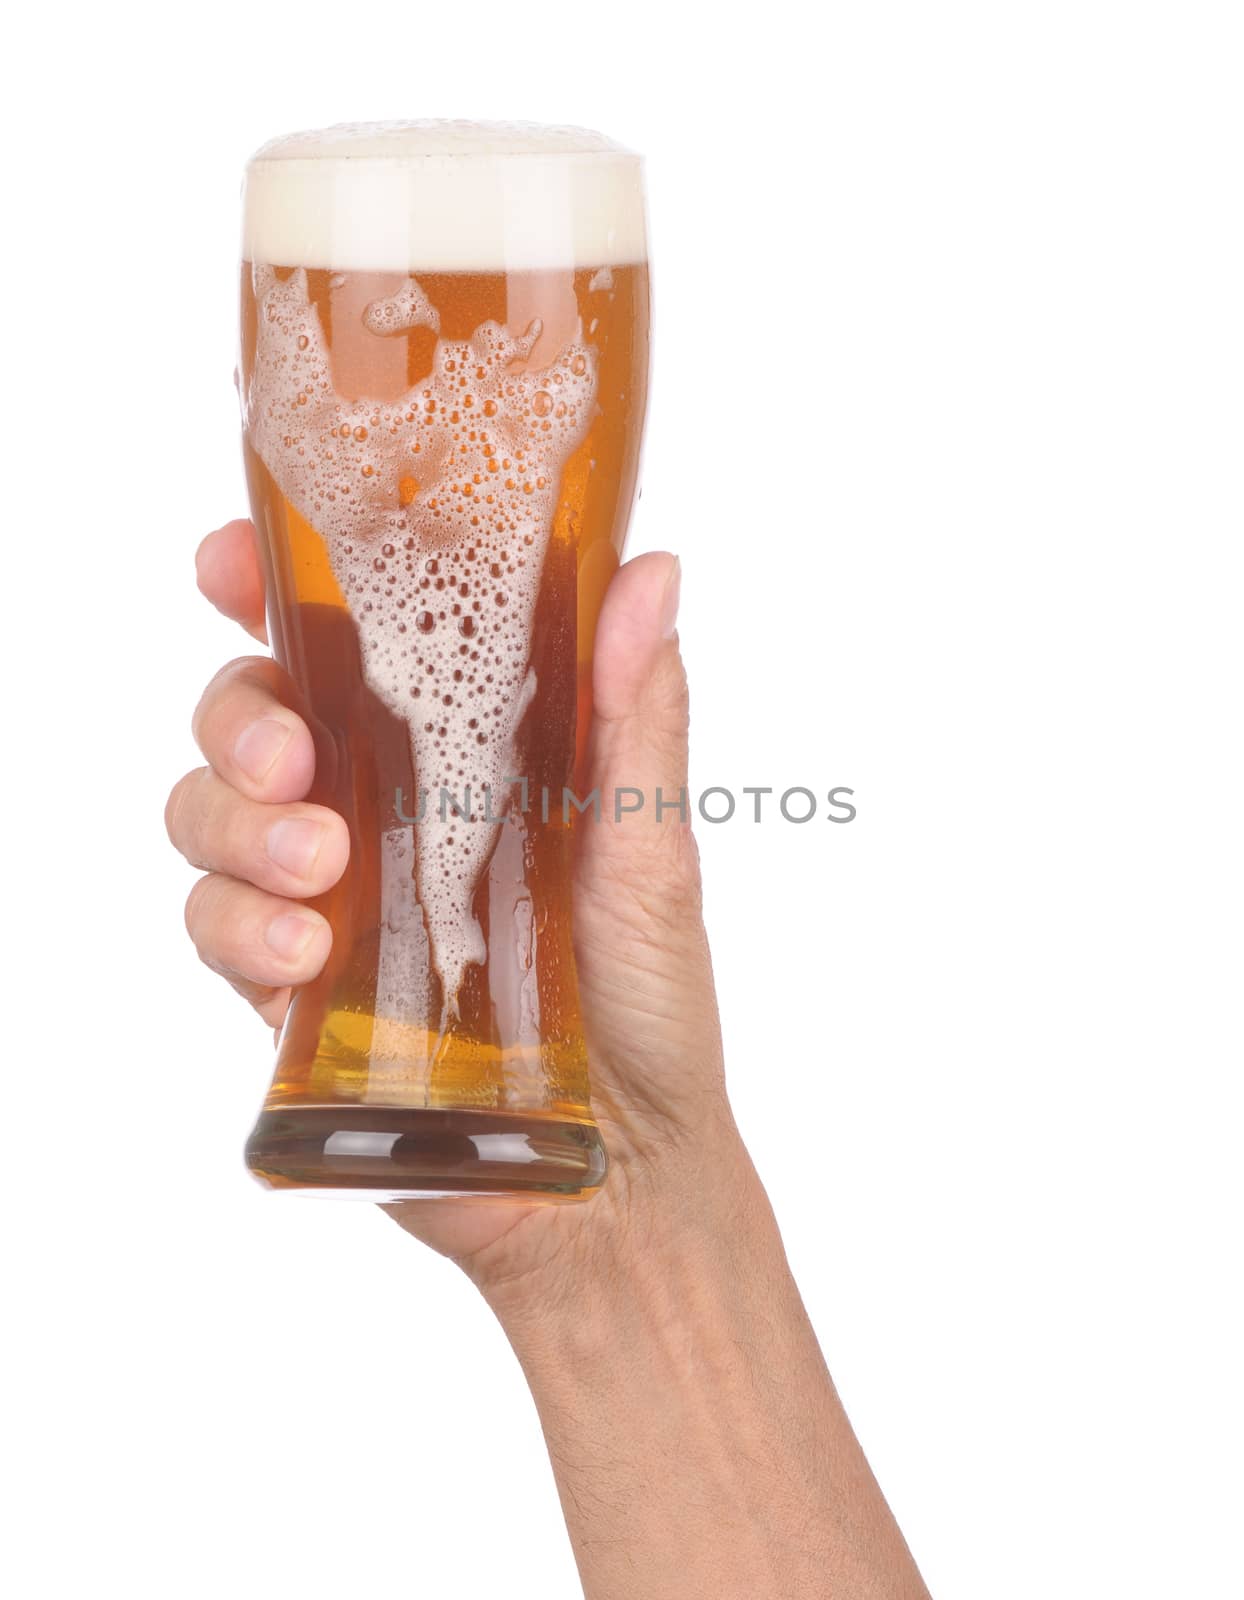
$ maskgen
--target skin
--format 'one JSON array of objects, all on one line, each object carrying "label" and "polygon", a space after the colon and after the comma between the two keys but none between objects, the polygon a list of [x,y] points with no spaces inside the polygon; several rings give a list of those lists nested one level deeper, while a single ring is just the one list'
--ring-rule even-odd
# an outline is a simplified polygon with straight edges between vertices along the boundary
[{"label": "skin", "polygon": [[[427,1201],[385,1207],[407,1232],[455,1260],[478,1286],[510,1337],[537,1404],[587,1600],[797,1600],[805,1595],[913,1600],[928,1594],[848,1424],[787,1265],[777,1225],[730,1111],[694,836],[670,811],[659,826],[642,813],[578,830],[574,920],[580,995],[592,1064],[593,1106],[611,1157],[604,1189],[585,1205]],[[348,833],[340,816],[307,802],[315,756],[294,685],[269,657],[234,660],[211,681],[194,715],[194,733],[207,763],[174,786],[165,816],[172,843],[204,873],[187,900],[186,924],[202,960],[233,983],[271,1027],[279,1027],[293,988],[318,973],[332,942],[327,922],[303,902],[334,884],[347,865]],[[625,563],[609,586],[596,638],[589,787],[676,791],[686,783],[688,696],[675,628],[680,570],[675,557],[654,552]],[[234,522],[206,538],[197,555],[199,589],[216,607],[264,641],[263,584],[250,523]]]}]

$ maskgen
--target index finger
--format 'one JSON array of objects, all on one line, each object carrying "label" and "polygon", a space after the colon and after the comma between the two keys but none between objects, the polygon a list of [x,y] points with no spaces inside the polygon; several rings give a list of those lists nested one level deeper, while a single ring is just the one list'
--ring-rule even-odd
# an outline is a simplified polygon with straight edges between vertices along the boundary
[{"label": "index finger", "polygon": [[254,638],[266,643],[264,580],[253,524],[248,520],[238,519],[209,534],[196,551],[196,569],[199,589],[212,604],[225,615],[239,622]]}]

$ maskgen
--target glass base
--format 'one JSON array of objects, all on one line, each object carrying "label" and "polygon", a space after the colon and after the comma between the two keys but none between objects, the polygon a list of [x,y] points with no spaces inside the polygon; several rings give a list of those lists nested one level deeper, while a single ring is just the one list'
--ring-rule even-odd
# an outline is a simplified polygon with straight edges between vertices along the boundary
[{"label": "glass base", "polygon": [[573,1199],[587,1197],[602,1184],[606,1168],[605,1148],[595,1124],[490,1112],[373,1106],[306,1105],[262,1111],[245,1149],[246,1164],[258,1181],[275,1190],[378,1201],[430,1198],[484,1198]]}]

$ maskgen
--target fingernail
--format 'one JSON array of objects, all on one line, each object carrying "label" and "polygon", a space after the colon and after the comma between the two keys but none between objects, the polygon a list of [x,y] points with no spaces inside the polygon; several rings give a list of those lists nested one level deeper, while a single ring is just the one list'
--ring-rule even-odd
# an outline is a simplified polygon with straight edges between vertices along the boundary
[{"label": "fingernail", "polygon": [[278,821],[267,831],[266,848],[269,858],[282,869],[300,878],[309,877],[323,843],[324,829],[321,823],[308,819],[291,818]]},{"label": "fingernail", "polygon": [[675,635],[680,594],[681,564],[679,559],[676,555],[667,578],[662,598],[661,625],[662,637],[669,640]]},{"label": "fingernail", "polygon": [[270,718],[249,725],[236,740],[234,751],[235,762],[256,784],[266,778],[292,736],[292,730],[283,722]]},{"label": "fingernail", "polygon": [[283,960],[292,962],[302,955],[322,925],[320,919],[300,912],[289,912],[277,916],[269,924],[266,931],[266,942]]}]

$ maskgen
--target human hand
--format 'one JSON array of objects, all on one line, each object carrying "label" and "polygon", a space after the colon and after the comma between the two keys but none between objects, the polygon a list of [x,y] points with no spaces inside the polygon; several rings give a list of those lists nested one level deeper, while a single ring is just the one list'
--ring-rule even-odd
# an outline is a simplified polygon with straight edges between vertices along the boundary
[{"label": "human hand", "polygon": [[[653,1216],[678,1210],[749,1170],[727,1103],[710,958],[701,916],[698,857],[689,824],[672,810],[656,822],[650,805],[659,787],[667,798],[687,786],[687,687],[674,628],[680,568],[669,554],[647,554],[622,566],[607,592],[597,631],[593,675],[595,714],[589,754],[589,789],[639,788],[649,804],[615,822],[604,805],[600,824],[579,829],[573,918],[581,1004],[591,1063],[593,1108],[611,1159],[603,1191],[586,1204],[420,1200],[386,1207],[409,1232],[459,1261],[484,1288],[567,1274],[576,1263],[603,1265],[621,1239],[644,1237]],[[300,696],[289,676],[266,656],[230,662],[210,683],[194,716],[194,732],[208,764],[175,785],[165,815],[171,839],[191,863],[206,870],[187,901],[186,924],[204,962],[228,978],[272,1027],[280,1027],[293,987],[312,979],[326,960],[332,935],[326,920],[302,901],[326,891],[345,870],[350,842],[343,818],[307,801],[316,759]],[[235,521],[206,538],[197,555],[199,587],[218,608],[263,641],[263,580],[250,523]]]},{"label": "human hand", "polygon": [[[673,811],[658,824],[649,809],[612,822],[604,805],[600,824],[579,829],[573,915],[582,1012],[591,1060],[593,1105],[611,1165],[601,1192],[581,1204],[430,1199],[385,1207],[410,1233],[457,1260],[477,1282],[504,1325],[536,1400],[587,1600],[841,1594],[865,1600],[925,1600],[929,1597],[843,1413],[784,1257],[778,1229],[729,1112],[694,840]],[[210,683],[193,721],[208,766],[180,780],[166,812],[172,842],[207,874],[189,895],[186,921],[200,954],[277,1027],[294,986],[314,978],[331,946],[327,922],[300,902],[331,887],[346,867],[349,835],[340,816],[307,802],[315,751],[294,684],[269,658],[235,660]],[[617,786],[673,794],[686,785],[688,695],[673,624],[679,571],[671,556],[651,553],[627,562],[612,580],[597,629],[589,784],[604,795]],[[209,599],[262,640],[263,588],[250,525],[238,521],[209,536],[198,552],[199,585]]]}]

